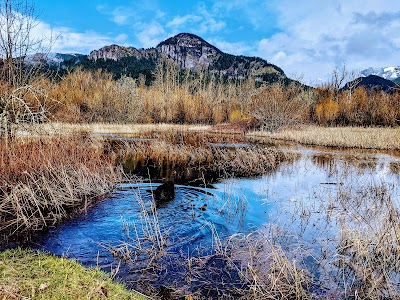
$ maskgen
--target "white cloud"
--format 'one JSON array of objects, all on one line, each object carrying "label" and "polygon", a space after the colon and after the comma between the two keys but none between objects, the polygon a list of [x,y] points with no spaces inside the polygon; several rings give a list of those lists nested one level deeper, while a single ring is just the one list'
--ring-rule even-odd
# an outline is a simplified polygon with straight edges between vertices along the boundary
[{"label": "white cloud", "polygon": [[118,25],[125,25],[129,23],[132,19],[137,19],[137,15],[134,10],[124,7],[120,6],[113,8],[111,8],[107,5],[103,5],[101,4],[96,6],[96,10],[100,13],[109,16],[110,20],[117,24]]},{"label": "white cloud", "polygon": [[204,34],[208,32],[214,33],[219,31],[224,28],[226,25],[225,21],[217,20],[214,15],[215,14],[213,14],[207,10],[207,9],[204,5],[200,5],[197,10],[199,15],[201,16],[201,22],[199,27],[195,32],[202,34]]},{"label": "white cloud", "polygon": [[191,23],[196,22],[201,20],[201,17],[194,15],[190,14],[182,17],[181,16],[177,16],[171,21],[166,24],[167,27],[180,27],[185,25],[189,22]]},{"label": "white cloud", "polygon": [[135,26],[136,35],[143,48],[147,48],[154,47],[163,39],[167,37],[167,35],[164,29],[160,24],[156,22],[151,22],[153,23],[137,23]]},{"label": "white cloud", "polygon": [[115,41],[118,42],[123,42],[127,40],[128,39],[128,35],[123,33],[115,37]]},{"label": "white cloud", "polygon": [[267,25],[266,22],[270,21],[271,16],[269,12],[271,8],[270,1],[266,0],[262,1],[258,0],[232,0],[228,1],[220,0],[215,2],[212,8],[213,13],[222,17],[227,17],[227,16],[235,18],[239,22],[243,23],[243,21],[250,23],[255,30],[261,30]]},{"label": "white cloud", "polygon": [[164,18],[165,12],[159,9],[156,1],[149,1],[143,1],[132,3],[128,6],[124,5],[121,6],[111,7],[107,5],[97,5],[96,8],[98,12],[105,15],[109,17],[111,21],[121,26],[126,25],[131,25],[135,23],[143,21],[144,18],[148,18],[150,15],[153,20]]},{"label": "white cloud", "polygon": [[398,53],[400,49],[398,35],[400,31],[400,24],[398,16],[400,15],[400,2],[388,0],[381,1],[365,0],[345,1],[333,0],[324,1],[308,0],[302,1],[301,5],[294,7],[292,1],[287,0],[274,1],[277,8],[280,32],[260,41],[254,54],[261,56],[278,65],[288,74],[304,72],[304,80],[309,83],[314,82],[316,78],[323,78],[326,82],[334,68],[346,63],[347,69],[358,70],[376,66],[399,65]]},{"label": "white cloud", "polygon": [[217,20],[213,14],[207,10],[207,8],[203,5],[199,5],[192,13],[184,16],[177,15],[169,22],[165,25],[169,28],[172,28],[176,32],[186,32],[190,31],[197,34],[215,33],[226,27],[226,23],[221,20]]},{"label": "white cloud", "polygon": [[249,45],[243,42],[234,42],[232,43],[217,39],[211,39],[209,42],[214,45],[222,51],[230,54],[241,55],[252,50],[253,48]]},{"label": "white cloud", "polygon": [[75,53],[88,54],[91,50],[98,49],[102,47],[116,42],[121,36],[114,38],[91,31],[80,32],[76,32],[70,28],[64,27],[56,27],[52,28],[48,23],[40,22],[32,29],[32,38],[43,40],[43,48],[46,49],[50,48],[50,52],[71,53]]}]

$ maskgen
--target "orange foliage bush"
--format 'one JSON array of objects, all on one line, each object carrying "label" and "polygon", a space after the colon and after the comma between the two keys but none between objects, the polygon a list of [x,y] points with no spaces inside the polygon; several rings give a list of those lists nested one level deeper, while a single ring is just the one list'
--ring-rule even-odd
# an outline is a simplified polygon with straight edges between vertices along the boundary
[{"label": "orange foliage bush", "polygon": [[336,121],[339,115],[339,104],[331,98],[327,97],[320,102],[315,105],[315,110],[314,114],[316,121],[320,123],[321,124],[331,124]]},{"label": "orange foliage bush", "polygon": [[313,115],[313,119],[317,124],[330,125],[371,126],[395,126],[400,124],[400,96],[399,92],[390,93],[386,93],[382,91],[373,90],[368,92],[362,86],[352,91],[343,91],[339,93],[336,100],[333,99],[333,93],[329,88],[319,89],[317,100],[314,107]]},{"label": "orange foliage bush", "polygon": [[255,124],[247,115],[257,120],[258,124],[271,130],[290,124],[313,121],[323,125],[394,126],[400,124],[400,93],[389,94],[378,91],[367,92],[363,87],[352,91],[337,92],[330,86],[320,87],[313,90],[304,89],[298,85],[287,85],[279,83],[256,88],[254,79],[223,81],[214,77],[210,78],[204,70],[194,75],[188,71],[184,74],[171,60],[157,66],[155,80],[151,86],[144,86],[144,80],[124,77],[116,81],[112,79],[112,75],[99,71],[95,72],[83,71],[79,69],[67,75],[58,83],[53,85],[48,98],[42,100],[49,104],[52,120],[67,122],[87,122],[102,121],[106,122],[169,123],[200,123],[215,124],[225,122]]}]

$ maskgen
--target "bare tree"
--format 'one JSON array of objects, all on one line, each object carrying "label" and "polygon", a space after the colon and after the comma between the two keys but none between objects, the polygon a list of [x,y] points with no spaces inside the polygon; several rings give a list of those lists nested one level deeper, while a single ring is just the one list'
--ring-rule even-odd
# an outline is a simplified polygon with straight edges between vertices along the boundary
[{"label": "bare tree", "polygon": [[251,104],[248,113],[257,119],[263,130],[265,130],[273,132],[285,126],[297,125],[306,120],[312,100],[312,96],[311,92],[305,90],[297,84],[293,83],[286,87],[283,83],[276,83],[272,85],[263,87],[259,89],[257,94],[251,97]]},{"label": "bare tree", "polygon": [[45,90],[37,87],[32,84],[37,75],[38,65],[39,62],[27,62],[26,58],[28,54],[32,54],[43,50],[42,43],[44,38],[35,38],[33,35],[33,30],[38,23],[36,17],[33,3],[29,0],[0,0],[0,53],[3,88],[0,95],[0,137],[7,141],[12,138],[15,125],[26,122],[30,123],[35,122],[42,121],[45,116],[45,110],[43,105],[41,99],[46,98]]},{"label": "bare tree", "polygon": [[349,92],[349,98],[351,101],[351,96],[354,91],[358,85],[361,81],[360,77],[362,77],[360,73],[354,70],[349,72],[345,64],[343,64],[343,66],[339,69],[340,68],[335,68],[332,74],[332,79],[331,84],[330,84],[333,90],[334,94],[334,100],[337,102],[340,89],[346,84],[347,89]]},{"label": "bare tree", "polygon": [[336,68],[334,70],[332,74],[332,80],[331,84],[334,94],[334,100],[337,101],[340,88],[341,88],[345,81],[348,76],[348,74],[345,63],[340,69]]}]

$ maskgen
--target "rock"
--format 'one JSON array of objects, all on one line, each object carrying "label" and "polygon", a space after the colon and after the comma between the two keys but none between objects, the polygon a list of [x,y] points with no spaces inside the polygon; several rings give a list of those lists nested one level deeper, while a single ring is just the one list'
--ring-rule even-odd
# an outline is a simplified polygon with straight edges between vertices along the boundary
[{"label": "rock", "polygon": [[202,211],[206,211],[207,209],[207,204],[203,204],[199,209]]},{"label": "rock", "polygon": [[174,199],[175,195],[175,187],[173,182],[171,181],[167,181],[167,182],[159,186],[154,192],[154,197],[157,204],[158,204],[170,201]]},{"label": "rock", "polygon": [[208,68],[210,64],[217,61],[223,53],[220,50],[205,41],[201,38],[195,35],[186,33],[182,33],[168,39],[157,46],[156,49],[168,57],[173,59],[176,62],[183,68],[195,70],[201,64]]},{"label": "rock", "polygon": [[135,57],[138,59],[144,58],[148,58],[157,54],[154,49],[143,49],[139,50],[133,47],[127,47],[116,45],[112,45],[103,47],[98,50],[92,50],[88,58],[95,61],[101,59],[105,60],[109,59],[112,60],[117,61],[122,58],[127,57]]}]

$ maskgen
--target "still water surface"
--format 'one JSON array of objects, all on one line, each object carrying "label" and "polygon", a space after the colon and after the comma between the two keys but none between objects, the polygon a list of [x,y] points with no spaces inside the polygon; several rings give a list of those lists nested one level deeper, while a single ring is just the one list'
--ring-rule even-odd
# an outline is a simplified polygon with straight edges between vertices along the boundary
[{"label": "still water surface", "polygon": [[[152,192],[159,184],[146,182],[134,184],[122,184],[110,197],[99,203],[82,216],[66,222],[50,231],[38,248],[82,262],[86,266],[98,266],[107,271],[115,270],[119,264],[119,259],[114,257],[109,249],[130,249],[132,257],[136,255],[136,263],[122,263],[119,267],[118,277],[130,286],[137,288],[132,282],[139,279],[135,272],[146,265],[148,257],[137,254],[135,250],[155,247],[160,239],[165,242],[162,248],[170,259],[168,263],[193,255],[205,255],[231,235],[239,233],[247,234],[257,230],[269,230],[273,236],[279,230],[279,241],[285,249],[305,247],[309,254],[303,257],[305,262],[322,251],[326,246],[326,241],[335,239],[340,229],[344,216],[344,211],[354,215],[357,209],[339,207],[340,197],[347,193],[351,197],[355,197],[368,186],[385,187],[385,191],[397,206],[400,201],[400,176],[399,172],[400,158],[395,154],[374,153],[370,152],[321,150],[308,148],[291,148],[286,150],[299,152],[299,159],[281,166],[275,171],[257,178],[226,178],[204,188],[177,184],[175,199],[157,208],[154,213],[151,206],[153,202]],[[167,275],[160,274],[153,279],[154,286],[168,285],[173,280],[184,280],[170,277],[180,277],[179,272],[169,270]],[[153,241],[149,243],[148,237],[154,237]]]}]

